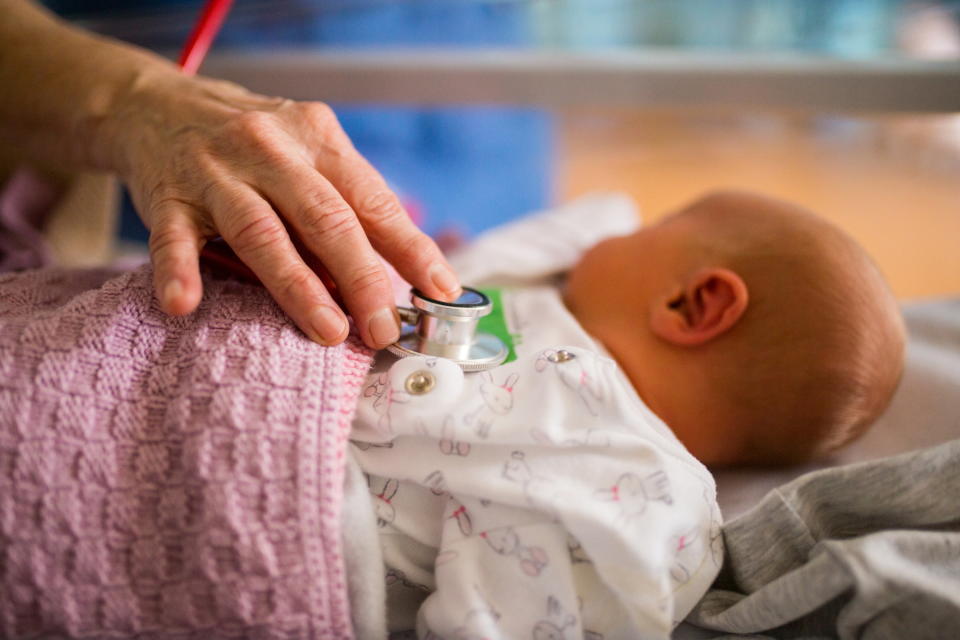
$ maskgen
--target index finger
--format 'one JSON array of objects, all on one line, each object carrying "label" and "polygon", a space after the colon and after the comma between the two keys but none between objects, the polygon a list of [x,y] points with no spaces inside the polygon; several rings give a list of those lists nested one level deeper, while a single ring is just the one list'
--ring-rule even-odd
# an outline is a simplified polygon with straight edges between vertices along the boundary
[{"label": "index finger", "polygon": [[261,169],[260,187],[296,233],[303,245],[321,261],[332,277],[366,344],[379,350],[399,338],[399,319],[395,310],[393,293],[387,274],[372,247],[354,211],[326,178],[309,165],[292,163],[286,165]]},{"label": "index finger", "polygon": [[385,259],[393,265],[403,278],[429,297],[441,300],[454,300],[461,292],[460,282],[434,241],[417,227],[380,174],[352,146],[332,162],[326,162],[321,158],[321,171],[353,208],[371,243]]},{"label": "index finger", "polygon": [[315,273],[306,265],[294,246],[284,226],[268,203],[248,185],[232,184],[210,190],[211,206],[219,231],[241,260],[251,268],[280,306],[309,337],[325,345],[339,344],[345,339],[348,329],[346,320]]}]

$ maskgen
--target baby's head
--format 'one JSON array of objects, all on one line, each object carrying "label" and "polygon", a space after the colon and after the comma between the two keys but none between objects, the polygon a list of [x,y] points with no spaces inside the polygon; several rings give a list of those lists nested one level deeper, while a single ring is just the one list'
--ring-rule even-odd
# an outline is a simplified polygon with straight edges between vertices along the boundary
[{"label": "baby's head", "polygon": [[838,447],[861,435],[888,405],[903,369],[905,333],[897,304],[874,263],[850,237],[825,220],[785,202],[747,193],[723,192],[706,196],[664,220],[631,235],[606,240],[589,251],[570,274],[564,299],[585,328],[605,344],[622,366],[645,402],[669,425],[695,456],[710,465],[775,464],[805,461]]}]

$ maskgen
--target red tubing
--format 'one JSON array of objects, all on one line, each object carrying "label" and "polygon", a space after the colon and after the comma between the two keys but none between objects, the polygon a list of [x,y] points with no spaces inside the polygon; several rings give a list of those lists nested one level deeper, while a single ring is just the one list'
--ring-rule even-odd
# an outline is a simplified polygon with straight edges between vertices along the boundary
[{"label": "red tubing", "polygon": [[194,75],[201,65],[212,43],[219,31],[232,5],[232,0],[207,0],[200,16],[194,28],[181,53],[179,64],[186,75]]}]

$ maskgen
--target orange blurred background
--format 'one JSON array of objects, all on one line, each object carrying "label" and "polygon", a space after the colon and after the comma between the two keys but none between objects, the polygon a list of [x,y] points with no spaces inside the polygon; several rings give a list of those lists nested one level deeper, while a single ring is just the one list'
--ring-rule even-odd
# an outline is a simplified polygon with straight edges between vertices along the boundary
[{"label": "orange blurred background", "polygon": [[960,293],[960,116],[834,116],[764,112],[750,113],[710,110],[640,111],[635,110],[566,110],[559,115],[557,198],[563,201],[589,191],[612,189],[625,191],[635,196],[647,221],[655,220],[709,189],[730,187],[755,190],[797,202],[833,220],[860,241],[885,272],[897,297],[910,299]]}]

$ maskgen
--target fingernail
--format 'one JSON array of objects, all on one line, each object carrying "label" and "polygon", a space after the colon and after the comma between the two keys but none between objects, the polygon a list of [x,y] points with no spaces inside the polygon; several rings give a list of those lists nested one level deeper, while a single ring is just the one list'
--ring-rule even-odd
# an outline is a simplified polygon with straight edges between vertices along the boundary
[{"label": "fingernail", "polygon": [[399,324],[393,308],[385,307],[372,314],[368,325],[370,334],[374,342],[380,345],[386,345],[396,341],[399,337]]},{"label": "fingernail", "polygon": [[167,283],[163,291],[162,298],[162,305],[167,311],[171,308],[175,300],[181,297],[183,293],[183,287],[180,281],[176,279],[174,279]]},{"label": "fingernail", "polygon": [[441,263],[434,263],[429,270],[429,275],[434,285],[443,292],[449,296],[454,297],[459,296],[461,289],[459,281],[455,275],[448,267]]},{"label": "fingernail", "polygon": [[319,337],[322,343],[329,345],[337,341],[343,333],[345,328],[345,320],[342,315],[336,310],[329,306],[321,305],[314,310],[311,317],[311,324],[314,330]]}]

